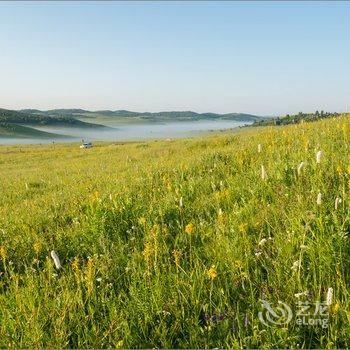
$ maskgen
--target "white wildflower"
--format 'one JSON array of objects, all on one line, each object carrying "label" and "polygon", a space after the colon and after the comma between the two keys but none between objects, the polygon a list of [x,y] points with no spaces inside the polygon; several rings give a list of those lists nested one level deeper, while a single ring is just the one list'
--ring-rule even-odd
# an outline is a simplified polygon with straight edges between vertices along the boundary
[{"label": "white wildflower", "polygon": [[294,297],[299,298],[302,296],[306,296],[310,293],[307,291],[303,292],[302,292],[294,294]]},{"label": "white wildflower", "polygon": [[183,205],[183,199],[184,198],[180,197],[179,202],[179,207],[182,207]]},{"label": "white wildflower", "polygon": [[338,197],[335,199],[335,207],[334,205],[335,209],[336,210],[337,210],[342,201],[342,199]]},{"label": "white wildflower", "polygon": [[267,241],[266,237],[265,239],[264,237],[259,243],[258,245],[261,246],[265,245],[265,244]]},{"label": "white wildflower", "polygon": [[317,198],[317,205],[321,205],[322,201],[322,194],[320,193],[318,193]]},{"label": "white wildflower", "polygon": [[262,149],[262,145],[260,144],[258,144],[258,153],[261,153]]},{"label": "white wildflower", "polygon": [[298,167],[297,170],[298,175],[300,176],[304,167],[305,167],[305,163],[303,162],[301,162]]},{"label": "white wildflower", "polygon": [[54,250],[51,251],[51,256],[54,262],[56,268],[59,269],[62,267],[60,261],[59,257],[58,256]]},{"label": "white wildflower", "polygon": [[262,164],[261,169],[261,176],[262,180],[266,180],[267,178],[267,174],[264,166]]},{"label": "white wildflower", "polygon": [[329,306],[332,304],[333,296],[333,288],[329,287],[331,288],[328,288],[326,300],[326,305]]},{"label": "white wildflower", "polygon": [[322,153],[322,151],[318,151],[316,155],[316,162],[317,164],[321,163]]},{"label": "white wildflower", "polygon": [[291,270],[295,271],[299,269],[300,265],[300,261],[298,260],[294,262],[291,268]]}]

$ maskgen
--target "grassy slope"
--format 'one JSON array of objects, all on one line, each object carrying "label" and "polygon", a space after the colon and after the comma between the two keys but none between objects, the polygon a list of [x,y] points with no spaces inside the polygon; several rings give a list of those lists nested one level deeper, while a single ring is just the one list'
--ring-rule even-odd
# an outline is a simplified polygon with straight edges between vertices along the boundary
[{"label": "grassy slope", "polygon": [[[347,286],[350,282],[349,237],[349,164],[349,116],[307,124],[246,130],[220,136],[186,140],[125,144],[100,144],[89,150],[81,150],[75,145],[0,147],[0,225],[2,232],[0,238],[0,347],[98,348],[113,347],[165,347],[169,348],[258,347],[350,347],[350,300]],[[327,287],[334,287],[334,298],[328,330],[317,327],[301,327],[292,322],[286,326],[265,327],[256,316],[261,309],[260,298],[275,303],[280,299],[296,310],[296,293],[309,290],[311,301],[324,300]],[[63,269],[55,272],[49,253],[53,248],[61,258]],[[204,321],[204,314],[211,315],[225,314],[220,322]],[[269,178],[265,182],[260,178],[261,164],[265,167]],[[338,195],[344,200],[338,210],[334,211],[334,200]],[[315,154],[320,149],[323,153],[321,165],[315,163]],[[301,175],[296,170],[301,161],[307,163]],[[322,205],[315,204],[319,191],[323,196]],[[292,271],[294,261],[300,261],[300,268]],[[266,245],[258,246],[263,238],[268,239]],[[258,143],[262,145],[262,153],[257,152]]]},{"label": "grassy slope", "polygon": [[20,125],[5,123],[0,123],[0,137],[11,138],[13,137],[18,138],[40,138],[45,139],[49,138],[51,139],[64,138],[65,136],[47,132],[42,131],[29,127]]},{"label": "grassy slope", "polygon": [[251,126],[264,126],[281,125],[296,124],[304,122],[311,122],[327,118],[334,118],[340,116],[340,113],[321,112],[317,112],[313,113],[303,113],[301,112],[297,114],[293,115],[287,115],[282,117],[274,118],[270,118],[265,120],[261,119],[262,120],[256,120]]},{"label": "grassy slope", "polygon": [[0,109],[0,123],[26,124],[27,125],[56,125],[60,126],[83,127],[96,127],[96,125],[82,122],[78,120],[71,116],[59,115],[52,116],[36,114],[27,113],[4,109]]},{"label": "grassy slope", "polygon": [[[43,126],[75,127],[78,128],[97,128],[96,124],[81,121],[71,116],[55,116],[51,117],[46,115],[34,114],[3,109],[0,108],[0,137],[14,137],[19,138],[23,137],[44,138],[60,138],[65,136],[37,130],[32,127]],[[101,125],[97,127],[107,129],[108,127]]]}]

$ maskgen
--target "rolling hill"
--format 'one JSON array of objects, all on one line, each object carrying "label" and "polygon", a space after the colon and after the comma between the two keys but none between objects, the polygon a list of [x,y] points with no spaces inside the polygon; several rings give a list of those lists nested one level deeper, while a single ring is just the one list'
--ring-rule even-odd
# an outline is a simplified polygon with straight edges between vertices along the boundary
[{"label": "rolling hill", "polygon": [[35,129],[35,127],[52,126],[86,128],[107,128],[106,126],[94,124],[82,121],[74,117],[65,115],[48,115],[44,113],[36,113],[36,110],[28,110],[29,112],[0,109],[0,137],[11,137],[28,138],[32,137],[41,138],[61,138],[66,136]]},{"label": "rolling hill", "polygon": [[299,112],[298,114],[290,115],[288,114],[282,117],[273,118],[256,120],[251,126],[270,126],[274,125],[278,126],[281,125],[298,124],[304,122],[312,122],[323,119],[327,118],[338,117],[341,115],[340,113],[332,112],[317,111],[313,113],[307,113]]},{"label": "rolling hill", "polygon": [[6,122],[7,123],[23,124],[34,125],[62,125],[82,127],[96,127],[96,124],[91,124],[83,122],[78,119],[68,115],[54,115],[31,113],[21,111],[17,111],[4,109],[0,109],[0,123]]},{"label": "rolling hill", "polygon": [[124,110],[107,110],[91,111],[77,108],[73,109],[53,109],[49,110],[27,109],[23,109],[18,111],[5,109],[0,109],[0,137],[36,137],[40,138],[55,137],[55,134],[45,131],[36,130],[36,128],[52,126],[53,127],[59,127],[93,129],[111,129],[107,125],[113,122],[124,124],[135,124],[167,122],[179,122],[209,120],[225,120],[241,122],[260,122],[263,118],[252,114],[236,113],[219,114],[215,113],[198,113],[191,111],[175,111],[153,112],[136,112]]},{"label": "rolling hill", "polygon": [[182,121],[209,120],[218,119],[238,121],[258,121],[262,119],[262,117],[250,114],[240,113],[229,113],[225,114],[211,113],[198,113],[191,111],[173,111],[151,112],[136,112],[124,110],[107,110],[91,111],[80,109],[56,109],[43,111],[32,109],[27,109],[19,111],[25,113],[46,116],[67,116],[73,118],[97,118],[101,117],[120,118],[128,119],[129,118],[135,118],[141,121]]},{"label": "rolling hill", "polygon": [[20,138],[35,138],[50,139],[65,138],[65,136],[54,133],[39,130],[29,127],[21,125],[3,122],[1,123],[0,124],[0,136],[3,138],[13,138],[11,137]]}]

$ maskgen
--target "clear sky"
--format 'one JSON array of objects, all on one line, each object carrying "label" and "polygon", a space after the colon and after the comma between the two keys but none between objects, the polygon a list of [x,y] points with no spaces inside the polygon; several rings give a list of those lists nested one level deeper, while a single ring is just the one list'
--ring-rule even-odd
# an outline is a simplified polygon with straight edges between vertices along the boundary
[{"label": "clear sky", "polygon": [[348,103],[350,110],[350,2],[257,2],[97,2],[0,2],[0,107],[13,109],[28,108],[48,109],[53,108],[123,109],[139,111],[184,110],[219,112],[242,112],[269,115],[318,110],[344,111]]}]

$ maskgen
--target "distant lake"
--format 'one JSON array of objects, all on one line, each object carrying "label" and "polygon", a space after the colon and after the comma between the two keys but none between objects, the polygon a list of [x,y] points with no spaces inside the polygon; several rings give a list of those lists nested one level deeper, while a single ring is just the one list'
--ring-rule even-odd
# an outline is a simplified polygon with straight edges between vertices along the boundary
[{"label": "distant lake", "polygon": [[104,124],[109,128],[91,128],[62,127],[52,126],[35,127],[35,129],[67,136],[63,138],[2,138],[0,135],[0,144],[30,144],[60,142],[66,142],[79,141],[83,139],[86,141],[132,141],[137,140],[160,139],[189,137],[210,131],[215,131],[233,128],[245,125],[252,124],[249,122],[239,122],[224,120],[203,120],[199,121],[191,121],[152,123],[125,124],[109,122]]}]

